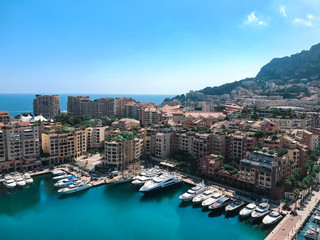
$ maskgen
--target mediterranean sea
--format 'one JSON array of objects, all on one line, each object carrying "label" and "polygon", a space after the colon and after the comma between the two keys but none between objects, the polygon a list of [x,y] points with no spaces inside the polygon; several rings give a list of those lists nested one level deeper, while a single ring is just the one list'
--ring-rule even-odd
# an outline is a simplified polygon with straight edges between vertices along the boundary
[{"label": "mediterranean sea", "polygon": [[[11,117],[18,115],[24,112],[33,112],[33,100],[36,94],[0,94],[0,111],[8,111]],[[160,105],[165,98],[170,97],[174,97],[174,95],[155,95],[133,94],[56,94],[60,96],[60,105],[61,111],[67,111],[67,96],[89,96],[91,100],[92,100],[104,97],[114,97],[112,98],[121,97],[130,97],[140,102],[153,102]]]},{"label": "mediterranean sea", "polygon": [[191,187],[187,185],[151,196],[144,196],[131,184],[102,186],[62,197],[57,194],[53,186],[52,177],[49,173],[48,175],[34,177],[34,183],[22,189],[17,189],[9,193],[1,183],[0,190],[0,223],[1,239],[12,240],[30,239],[35,240],[90,239],[139,240],[143,239],[162,240],[210,240],[214,239],[229,240],[263,240],[271,230],[264,229],[262,224],[255,225],[247,221],[240,221],[237,215],[226,217],[223,213],[211,214],[189,204],[181,203],[178,196]]}]

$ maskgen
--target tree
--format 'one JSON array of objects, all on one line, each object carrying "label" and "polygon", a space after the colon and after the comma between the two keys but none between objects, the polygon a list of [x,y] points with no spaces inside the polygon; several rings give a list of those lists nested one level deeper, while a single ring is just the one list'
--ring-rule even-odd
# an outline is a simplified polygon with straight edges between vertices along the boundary
[{"label": "tree", "polygon": [[288,179],[286,179],[284,183],[285,189],[290,190],[292,186],[292,182]]}]

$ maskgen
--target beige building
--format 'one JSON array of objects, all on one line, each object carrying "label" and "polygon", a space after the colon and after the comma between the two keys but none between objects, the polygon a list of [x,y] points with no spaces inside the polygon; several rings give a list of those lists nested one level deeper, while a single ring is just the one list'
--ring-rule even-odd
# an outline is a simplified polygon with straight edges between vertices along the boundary
[{"label": "beige building", "polygon": [[67,105],[68,113],[70,113],[74,115],[91,115],[93,118],[112,117],[114,116],[115,109],[114,104],[114,99],[109,97],[102,98],[98,99],[92,101],[88,96],[68,96],[68,101]]},{"label": "beige building", "polygon": [[80,130],[73,133],[54,133],[54,132],[46,134],[47,133],[42,133],[42,148],[43,152],[49,154],[50,158],[52,164],[59,164],[64,163],[80,156],[87,150],[86,132],[84,130]]},{"label": "beige building", "polygon": [[118,127],[123,130],[125,129],[129,129],[133,127],[138,127],[140,126],[140,122],[138,120],[129,118],[123,118],[118,121],[112,123],[113,126]]},{"label": "beige building", "polygon": [[115,115],[119,117],[125,117],[126,115],[126,104],[131,103],[129,102],[135,103],[135,100],[134,100],[130,98],[124,97],[119,97],[121,98],[116,98],[115,101]]},{"label": "beige building", "polygon": [[157,133],[156,136],[156,143],[155,156],[161,158],[165,158],[169,156],[171,151],[172,141],[172,132],[163,132],[161,133]]},{"label": "beige building", "polygon": [[[143,152],[143,139],[141,138],[136,137],[129,139],[121,137],[115,137],[105,141],[105,159],[102,160],[103,165],[111,166],[115,167],[119,169],[123,167],[125,168],[126,167],[130,164],[139,159]],[[119,136],[121,135],[116,135]]]},{"label": "beige building", "polygon": [[7,111],[0,111],[0,123],[4,123],[2,124],[6,125],[8,124],[10,120],[10,116]]},{"label": "beige building", "polygon": [[36,97],[33,101],[33,112],[34,116],[42,115],[44,118],[49,119],[53,119],[55,116],[56,115],[60,113],[60,100],[58,95],[36,95]]},{"label": "beige building", "polygon": [[101,148],[104,146],[105,134],[107,127],[88,127],[90,128],[86,128],[87,143],[87,147],[90,148]]}]

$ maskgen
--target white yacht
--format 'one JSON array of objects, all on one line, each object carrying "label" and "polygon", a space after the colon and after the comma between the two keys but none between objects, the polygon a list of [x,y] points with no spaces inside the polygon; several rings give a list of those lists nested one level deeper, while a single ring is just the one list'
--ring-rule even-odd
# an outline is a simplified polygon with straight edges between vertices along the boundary
[{"label": "white yacht", "polygon": [[308,230],[305,233],[305,238],[309,240],[318,240],[320,235],[320,228],[315,227],[311,225],[310,225]]},{"label": "white yacht", "polygon": [[66,173],[66,172],[60,169],[54,169],[52,172],[52,174],[56,176],[59,175],[65,175]]},{"label": "white yacht", "polygon": [[15,187],[17,185],[13,178],[11,176],[7,176],[3,179],[5,179],[3,183],[6,187],[11,189]]},{"label": "white yacht", "polygon": [[152,175],[148,175],[140,176],[136,179],[133,181],[132,180],[132,184],[134,184],[136,186],[143,186],[147,181],[152,180],[155,176],[155,174],[150,174]]},{"label": "white yacht", "polygon": [[201,194],[193,198],[192,201],[194,203],[201,203],[207,199],[213,196],[214,192],[212,189],[209,189],[205,191]]},{"label": "white yacht", "polygon": [[26,183],[33,183],[33,179],[31,177],[28,173],[25,173],[23,176],[24,179]]},{"label": "white yacht", "polygon": [[71,177],[73,175],[69,175],[65,174],[64,175],[60,175],[53,177],[53,180],[57,181],[60,180]]},{"label": "white yacht", "polygon": [[92,185],[87,182],[81,181],[82,180],[78,181],[65,188],[60,189],[59,188],[58,193],[63,194],[68,194],[73,193],[87,189],[91,187]]},{"label": "white yacht", "polygon": [[240,214],[239,215],[242,217],[247,217],[251,215],[255,210],[257,206],[256,205],[255,203],[250,203],[238,213]]},{"label": "white yacht", "polygon": [[67,187],[74,183],[80,179],[81,178],[73,176],[69,178],[65,178],[61,180],[60,180],[54,184],[54,186],[60,188]]},{"label": "white yacht", "polygon": [[211,197],[210,197],[202,202],[202,207],[208,207],[215,202],[221,197],[225,195],[220,191],[218,192],[214,192]]},{"label": "white yacht", "polygon": [[282,219],[282,216],[279,212],[273,211],[271,213],[264,217],[262,221],[263,223],[263,224],[267,225],[271,225],[277,222],[281,219]]},{"label": "white yacht", "polygon": [[236,211],[237,210],[241,208],[245,203],[243,201],[239,200],[234,200],[234,201],[225,207],[225,211],[228,212]]},{"label": "white yacht", "polygon": [[153,179],[148,181],[141,187],[139,191],[145,193],[150,193],[162,190],[166,188],[171,187],[180,183],[180,179],[176,176],[168,174],[166,174],[158,177],[154,177]]},{"label": "white yacht", "polygon": [[267,203],[260,203],[258,207],[251,213],[251,217],[254,219],[260,219],[265,216],[270,212],[269,208],[269,204]]},{"label": "white yacht", "polygon": [[26,185],[26,181],[24,179],[21,175],[15,175],[14,179],[18,186],[22,186],[21,187]]},{"label": "white yacht", "polygon": [[202,182],[193,187],[183,194],[179,196],[179,199],[183,201],[191,201],[193,198],[202,193],[206,190],[206,187],[203,180]]}]

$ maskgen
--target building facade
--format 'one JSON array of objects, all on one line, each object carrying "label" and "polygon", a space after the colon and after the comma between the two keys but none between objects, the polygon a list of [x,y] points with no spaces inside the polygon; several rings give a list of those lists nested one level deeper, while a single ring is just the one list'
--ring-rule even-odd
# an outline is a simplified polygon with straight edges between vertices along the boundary
[{"label": "building facade", "polygon": [[55,95],[36,95],[36,97],[33,101],[33,113],[35,116],[40,115],[41,115],[47,119],[53,119],[56,115],[60,113],[60,101],[59,96]]}]

